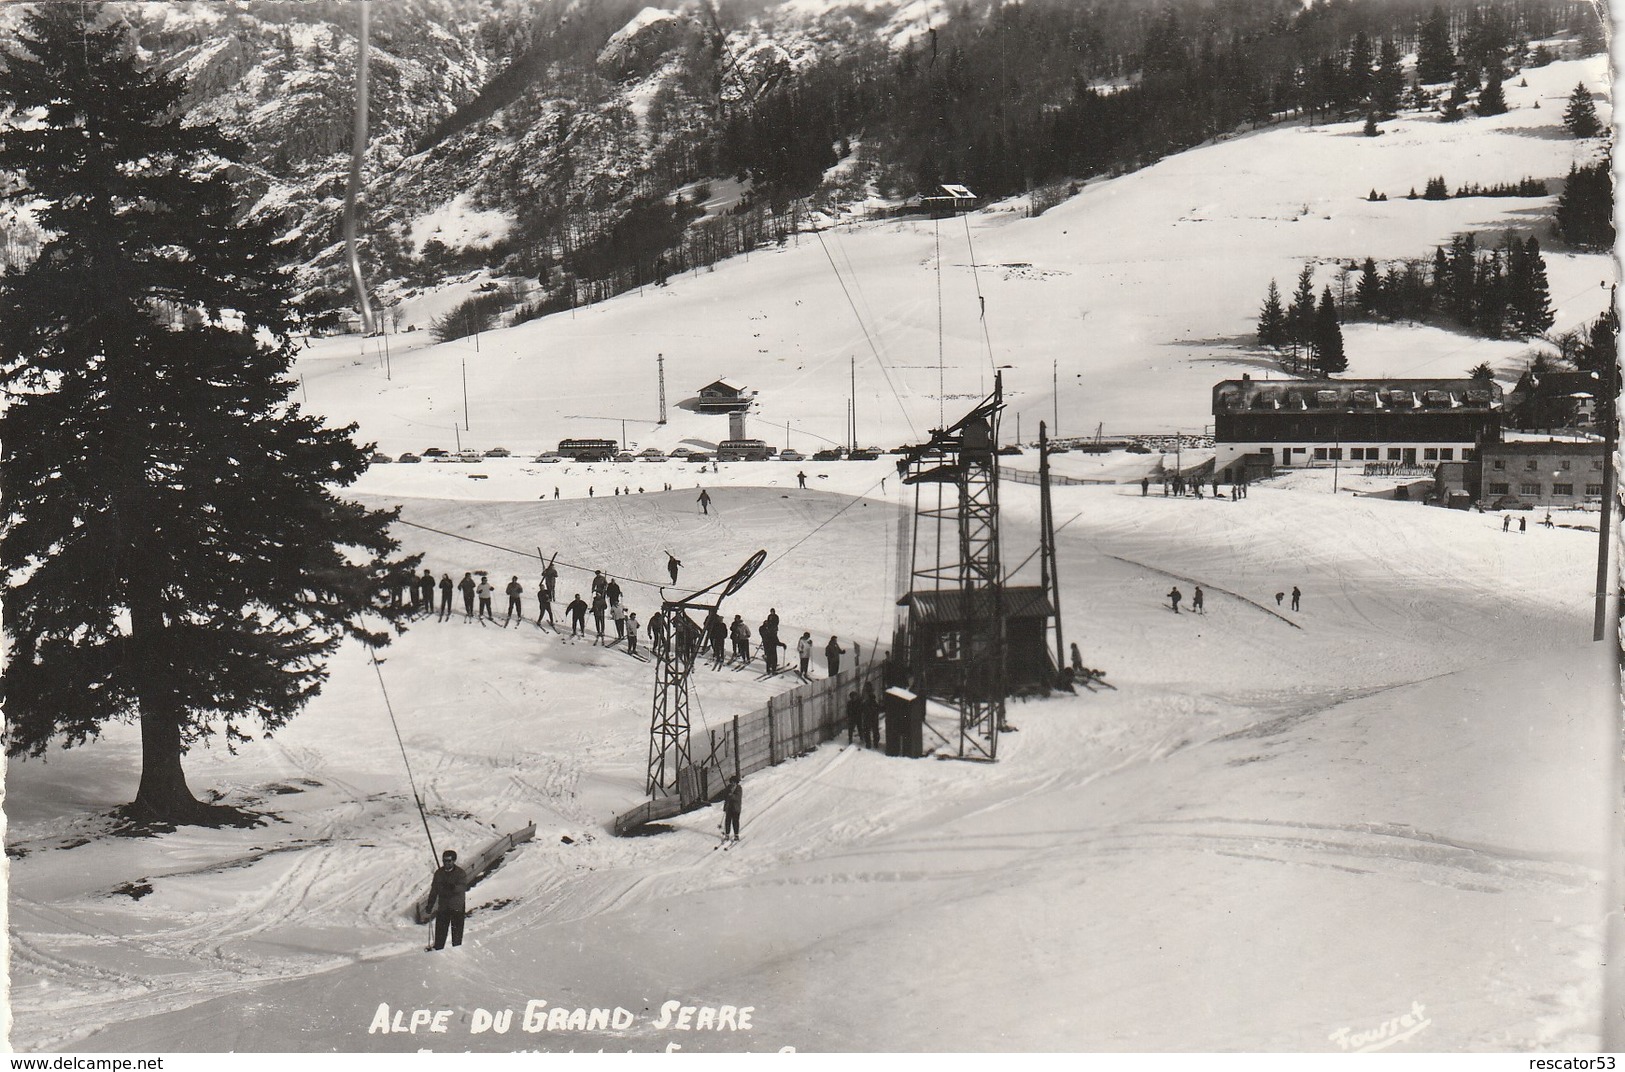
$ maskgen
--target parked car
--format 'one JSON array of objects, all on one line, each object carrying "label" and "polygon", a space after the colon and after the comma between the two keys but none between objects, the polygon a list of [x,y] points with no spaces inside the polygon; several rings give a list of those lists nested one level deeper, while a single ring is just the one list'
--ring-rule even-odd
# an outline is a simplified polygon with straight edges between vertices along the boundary
[{"label": "parked car", "polygon": [[456,460],[462,463],[471,464],[477,464],[483,460],[481,454],[476,450],[469,449],[458,452]]},{"label": "parked car", "polygon": [[421,459],[419,456],[410,452],[405,452],[398,459],[398,463],[403,464],[420,463]]},{"label": "parked car", "polygon": [[377,464],[391,463],[393,460],[389,455],[379,452],[374,452],[370,458],[371,462]]},{"label": "parked car", "polygon": [[851,451],[847,456],[847,460],[860,461],[876,460],[880,456],[878,451],[871,449],[862,448]]},{"label": "parked car", "polygon": [[563,461],[562,456],[555,452],[549,452],[538,456],[534,461],[545,464],[557,464]]},{"label": "parked car", "polygon": [[812,457],[812,461],[836,461],[841,459],[843,452],[839,449],[831,448],[818,451]]},{"label": "parked car", "polygon": [[431,458],[445,457],[449,456],[449,452],[441,448],[436,447],[432,447],[423,451],[422,457]]},{"label": "parked car", "polygon": [[999,449],[998,454],[1002,456],[1020,456],[1023,452],[1019,446],[1010,445]]},{"label": "parked car", "polygon": [[639,457],[647,459],[665,459],[665,454],[658,448],[652,447],[648,447],[639,452]]},{"label": "parked car", "polygon": [[613,460],[618,463],[631,463],[636,461],[636,456],[629,452],[622,451],[616,454]]},{"label": "parked car", "polygon": [[784,461],[800,461],[805,460],[805,456],[799,452],[792,449],[786,449],[777,455],[778,459]]},{"label": "parked car", "polygon": [[691,452],[682,459],[693,462],[708,463],[712,460],[709,454],[702,452]]},{"label": "parked car", "polygon": [[500,447],[496,447],[486,451],[483,457],[492,458],[505,458],[511,456],[511,452],[506,448]]},{"label": "parked car", "polygon": [[1142,454],[1148,454],[1152,453],[1151,449],[1143,445],[1137,443],[1128,445],[1125,449],[1127,453]]},{"label": "parked car", "polygon": [[670,453],[670,457],[675,458],[683,458],[687,457],[693,453],[691,448],[683,446],[673,449]]}]

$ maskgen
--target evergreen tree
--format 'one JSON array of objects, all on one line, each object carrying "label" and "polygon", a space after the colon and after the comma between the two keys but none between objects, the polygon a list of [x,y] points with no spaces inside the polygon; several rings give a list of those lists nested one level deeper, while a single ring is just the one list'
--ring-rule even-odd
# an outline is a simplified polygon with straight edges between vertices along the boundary
[{"label": "evergreen tree", "polygon": [[1312,347],[1315,366],[1323,376],[1329,377],[1345,371],[1348,366],[1337,311],[1330,287],[1328,285],[1323,291],[1313,322]]},{"label": "evergreen tree", "polygon": [[345,429],[327,429],[291,402],[290,303],[272,228],[237,222],[229,178],[236,149],[208,124],[182,122],[183,85],[143,65],[121,22],[97,6],[50,4],[29,11],[0,78],[0,97],[39,122],[0,128],[0,172],[15,176],[4,200],[33,205],[48,237],[40,257],[0,278],[0,370],[10,397],[0,428],[6,447],[0,467],[12,517],[0,539],[10,650],[4,673],[8,754],[38,756],[55,740],[73,746],[96,737],[110,719],[140,719],[142,773],[131,814],[142,821],[213,823],[231,818],[193,798],[182,767],[183,752],[222,727],[228,746],[283,726],[322,686],[325,659],[348,633],[376,645],[388,632],[367,632],[358,620],[389,573],[416,561],[390,562],[392,512],[371,511],[332,494],[365,470],[368,456]]},{"label": "evergreen tree", "polygon": [[1419,28],[1418,43],[1417,76],[1420,83],[1435,84],[1450,80],[1456,68],[1456,57],[1453,49],[1447,16],[1443,8],[1436,6]]},{"label": "evergreen tree", "polygon": [[1482,362],[1468,370],[1468,377],[1473,380],[1487,382],[1494,380],[1494,373],[1492,368],[1488,362]]},{"label": "evergreen tree", "polygon": [[1289,341],[1285,313],[1276,281],[1271,279],[1264,304],[1260,313],[1257,330],[1258,338],[1261,344],[1278,349],[1284,347]]},{"label": "evergreen tree", "polygon": [[1477,114],[1481,116],[1490,116],[1503,114],[1508,110],[1504,95],[1502,70],[1499,62],[1492,62],[1488,69],[1488,77],[1476,105]]},{"label": "evergreen tree", "polygon": [[1493,250],[1489,256],[1476,258],[1473,285],[1473,318],[1470,326],[1480,334],[1489,338],[1498,338],[1502,336],[1507,315],[1508,299],[1504,267],[1500,250]]},{"label": "evergreen tree", "polygon": [[1453,238],[1449,264],[1445,307],[1451,316],[1464,327],[1471,328],[1475,323],[1478,271],[1475,236],[1470,233],[1465,235],[1458,235]]},{"label": "evergreen tree", "polygon": [[1601,128],[1590,92],[1583,82],[1578,84],[1570,95],[1563,122],[1566,129],[1576,138],[1583,139],[1594,137],[1601,133]]},{"label": "evergreen tree", "polygon": [[1313,267],[1306,264],[1301,270],[1294,296],[1287,315],[1287,330],[1289,338],[1295,348],[1300,345],[1306,346],[1310,343],[1313,329],[1315,309],[1315,298],[1312,285],[1313,279]]},{"label": "evergreen tree", "polygon": [[1362,266],[1362,276],[1356,292],[1356,300],[1362,312],[1368,316],[1374,314],[1382,304],[1382,281],[1373,258],[1367,257]]},{"label": "evergreen tree", "polygon": [[1388,36],[1381,40],[1376,72],[1372,82],[1371,92],[1372,104],[1378,116],[1382,118],[1392,118],[1398,111],[1402,94],[1405,89],[1401,57],[1397,46]]},{"label": "evergreen tree", "polygon": [[1542,334],[1551,327],[1555,319],[1551,306],[1547,272],[1537,239],[1532,235],[1520,246],[1515,238],[1508,245],[1509,262],[1508,273],[1508,324],[1515,334],[1525,338]]},{"label": "evergreen tree", "polygon": [[1345,99],[1353,105],[1366,100],[1371,94],[1373,86],[1373,52],[1369,37],[1363,30],[1356,34],[1350,50],[1344,82]]},{"label": "evergreen tree", "polygon": [[1452,85],[1441,115],[1441,121],[1448,122],[1460,121],[1464,116],[1463,109],[1468,99],[1469,91],[1465,74],[1459,72]]},{"label": "evergreen tree", "polygon": [[1613,246],[1615,234],[1612,216],[1613,193],[1609,159],[1584,167],[1572,165],[1556,208],[1556,221],[1559,232],[1570,245],[1584,249],[1607,249]]}]

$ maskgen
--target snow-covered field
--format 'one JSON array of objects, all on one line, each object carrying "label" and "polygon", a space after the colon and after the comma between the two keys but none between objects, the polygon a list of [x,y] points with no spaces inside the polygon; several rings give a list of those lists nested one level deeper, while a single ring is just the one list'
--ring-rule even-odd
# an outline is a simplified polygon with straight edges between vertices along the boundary
[{"label": "snow-covered field", "polygon": [[[1082,1050],[1595,1049],[1600,1043],[1616,702],[1609,653],[1590,641],[1596,534],[1577,527],[1503,534],[1499,518],[1352,495],[1309,473],[1235,501],[1143,497],[1136,483],[1056,488],[1066,635],[1117,689],[1013,705],[996,764],[898,760],[834,744],[746,780],[743,843],[720,854],[713,810],[681,816],[663,836],[615,840],[605,824],[640,797],[653,671],[623,654],[535,629],[421,621],[394,643],[376,670],[356,647],[340,651],[324,695],[274,739],[188,757],[192,787],[268,813],[259,828],[110,838],[102,815],[134,794],[138,733],[118,726],[94,745],[7,767],[12,1045],[23,1050],[208,1051],[550,1049]],[[1449,126],[1401,119],[1375,140],[1348,126],[1280,129],[1230,140],[1099,185],[1033,221],[992,214],[941,223],[944,363],[937,365],[936,227],[922,222],[853,226],[585,310],[434,348],[423,334],[393,336],[388,381],[369,339],[319,341],[298,364],[310,406],[396,452],[457,445],[466,361],[470,446],[534,453],[569,435],[616,436],[663,447],[725,439],[725,421],[676,407],[655,427],[654,355],[664,353],[673,404],[720,375],[760,392],[756,432],[804,450],[842,439],[849,357],[857,356],[859,440],[891,446],[961,412],[1002,364],[1025,430],[1052,416],[1055,361],[1062,433],[1199,430],[1213,380],[1260,368],[1244,340],[1269,277],[1288,285],[1302,259],[1417,255],[1464,227],[1496,232],[1541,203],[1494,199],[1410,203],[1402,194],[1442,170],[1452,183],[1561,176],[1579,146],[1550,134],[1573,83],[1604,78],[1601,58],[1530,71],[1507,116]],[[897,550],[911,502],[887,463],[551,466],[516,457],[472,465],[376,465],[353,491],[371,505],[402,504],[402,539],[436,574],[482,568],[535,589],[538,549],[559,556],[566,597],[604,567],[646,618],[669,550],[684,561],[684,584],[722,578],[759,547],[769,563],[723,610],[872,645],[888,636],[906,567]],[[464,849],[534,819],[538,836],[471,892],[468,945],[431,956],[404,912],[433,865],[401,760],[405,748],[438,846]],[[1426,328],[1359,328],[1348,332],[1353,373],[1444,374],[1519,351]],[[1547,253],[1560,329],[1596,316],[1613,275],[1608,259]],[[699,726],[759,707],[777,684],[703,669],[695,685]],[[630,1010],[623,1030],[524,1030],[531,1003]],[[676,1031],[656,1026],[664,1004],[751,1006],[751,1031]],[[1005,484],[1006,560],[1017,563],[1036,542],[1037,490]],[[379,1008],[446,1011],[444,1033],[368,1033]],[[1063,458],[1073,475],[1132,481],[1157,455]],[[1202,584],[1206,614],[1171,614],[1163,593]],[[509,1030],[471,1032],[477,1010],[513,1012]],[[990,357],[975,310],[985,294]],[[1298,585],[1301,611],[1275,603]]]}]

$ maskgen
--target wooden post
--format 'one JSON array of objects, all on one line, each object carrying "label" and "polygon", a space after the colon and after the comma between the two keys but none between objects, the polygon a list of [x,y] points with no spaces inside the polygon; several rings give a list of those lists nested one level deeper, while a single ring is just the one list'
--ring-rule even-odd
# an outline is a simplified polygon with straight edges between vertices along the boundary
[{"label": "wooden post", "polygon": [[767,713],[769,736],[769,751],[770,765],[777,765],[778,761],[777,757],[775,723],[772,698],[769,698]]},{"label": "wooden post", "polygon": [[732,734],[734,761],[734,775],[739,778],[741,769],[740,752],[739,721],[737,714],[732,721],[733,730]]}]

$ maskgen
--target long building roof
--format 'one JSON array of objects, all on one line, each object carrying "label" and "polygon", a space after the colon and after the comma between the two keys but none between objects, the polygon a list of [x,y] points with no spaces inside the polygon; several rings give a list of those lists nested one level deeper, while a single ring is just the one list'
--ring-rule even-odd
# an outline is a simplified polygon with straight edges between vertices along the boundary
[{"label": "long building roof", "polygon": [[1503,391],[1495,381],[1464,379],[1260,380],[1247,379],[1222,381],[1213,387],[1213,410],[1215,414],[1267,411],[1303,411],[1395,410],[1400,412],[1466,410],[1489,411],[1499,408]]}]

